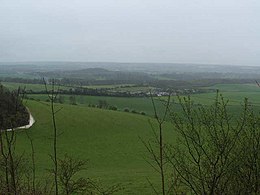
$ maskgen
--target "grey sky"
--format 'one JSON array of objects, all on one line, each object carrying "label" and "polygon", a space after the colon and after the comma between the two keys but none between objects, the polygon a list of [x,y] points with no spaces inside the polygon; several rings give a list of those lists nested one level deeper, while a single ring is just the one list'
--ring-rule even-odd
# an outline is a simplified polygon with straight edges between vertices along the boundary
[{"label": "grey sky", "polygon": [[0,0],[0,61],[51,61],[55,60],[70,61],[104,61],[137,62],[180,62],[226,64],[255,65],[260,65],[260,0],[245,0]]}]

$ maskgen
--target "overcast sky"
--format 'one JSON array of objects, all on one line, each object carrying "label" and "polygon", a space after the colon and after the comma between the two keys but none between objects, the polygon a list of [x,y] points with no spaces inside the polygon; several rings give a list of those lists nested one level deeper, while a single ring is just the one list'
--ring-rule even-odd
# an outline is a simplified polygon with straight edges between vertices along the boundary
[{"label": "overcast sky", "polygon": [[172,62],[251,65],[260,65],[260,0],[245,0],[0,0],[0,61],[100,61],[133,62]]}]

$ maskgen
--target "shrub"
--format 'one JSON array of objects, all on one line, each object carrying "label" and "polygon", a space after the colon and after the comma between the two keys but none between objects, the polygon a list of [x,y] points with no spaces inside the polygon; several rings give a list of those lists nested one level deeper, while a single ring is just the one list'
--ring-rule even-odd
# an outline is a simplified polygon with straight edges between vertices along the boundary
[{"label": "shrub", "polygon": [[128,108],[124,108],[124,112],[129,112],[129,109]]}]

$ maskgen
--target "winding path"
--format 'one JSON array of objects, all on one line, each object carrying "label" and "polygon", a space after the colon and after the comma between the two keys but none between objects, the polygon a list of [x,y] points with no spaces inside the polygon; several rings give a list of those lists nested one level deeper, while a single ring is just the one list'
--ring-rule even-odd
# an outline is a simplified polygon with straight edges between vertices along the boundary
[{"label": "winding path", "polygon": [[8,129],[5,131],[10,131],[22,129],[28,129],[32,127],[35,122],[35,120],[32,115],[30,111],[29,110],[28,108],[29,116],[30,114],[29,119],[29,124],[28,124],[24,126],[17,127],[13,129]]}]

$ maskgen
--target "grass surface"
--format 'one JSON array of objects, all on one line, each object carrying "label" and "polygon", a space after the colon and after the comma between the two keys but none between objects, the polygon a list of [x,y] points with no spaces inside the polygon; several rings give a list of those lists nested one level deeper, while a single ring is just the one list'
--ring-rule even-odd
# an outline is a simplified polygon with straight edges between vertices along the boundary
[{"label": "grass surface", "polygon": [[[219,85],[216,85],[210,88],[218,89],[220,93],[224,96],[225,99],[229,100],[231,106],[232,105],[239,105],[243,104],[245,98],[248,98],[249,102],[250,102],[255,106],[260,106],[260,88],[255,84],[223,84]],[[198,102],[202,104],[211,104],[214,99],[216,95],[215,93],[207,93],[203,94],[199,94],[193,95],[194,101]]]},{"label": "grass surface", "polygon": [[[139,137],[147,140],[153,136],[148,122],[149,117],[133,114],[92,108],[88,108],[80,106],[62,105],[62,110],[57,115],[57,122],[58,130],[60,135],[58,139],[58,148],[59,154],[68,153],[89,161],[89,168],[84,174],[88,177],[100,180],[105,185],[110,185],[116,183],[120,183],[125,186],[125,190],[118,194],[150,194],[152,193],[146,178],[148,178],[155,183],[159,183],[158,176],[144,159],[146,151]],[[34,126],[28,130],[29,135],[33,138],[35,145],[38,172],[38,176],[42,176],[47,168],[50,168],[51,161],[48,155],[52,152],[52,126],[49,105],[34,101],[28,101],[27,105],[35,118],[36,122]],[[17,142],[20,152],[25,151],[28,153],[30,150],[29,142],[24,131],[19,131]],[[169,124],[166,125],[165,136],[170,140],[174,137]]]},{"label": "grass surface", "polygon": [[[119,110],[123,111],[127,107],[130,111],[134,110],[138,112],[145,112],[147,115],[152,116],[153,114],[153,110],[152,103],[150,98],[142,97],[143,98],[127,97],[118,97],[98,96],[93,96],[77,95],[75,96],[77,104],[84,106],[89,106],[87,105],[92,104],[96,105],[98,104],[100,100],[104,100],[110,105],[116,106]],[[32,98],[40,100],[45,101],[47,98],[47,96],[43,94],[37,94],[33,95],[29,95],[29,97],[34,97]],[[164,107],[159,101],[155,101],[157,102],[159,112],[163,112],[164,108]],[[70,95],[62,95],[64,98],[66,104],[70,104],[69,99]]]},{"label": "grass surface", "polygon": [[[57,115],[57,122],[59,134],[58,143],[58,150],[60,155],[67,153],[89,160],[88,170],[83,173],[85,176],[99,180],[104,184],[108,186],[117,183],[121,183],[126,189],[118,194],[152,194],[152,191],[147,181],[147,177],[153,182],[158,185],[160,181],[158,176],[149,165],[145,162],[144,157],[147,153],[139,137],[147,140],[152,137],[151,129],[148,122],[151,118],[147,116],[116,111],[105,110],[86,107],[90,103],[94,104],[101,100],[106,100],[109,104],[114,105],[121,109],[125,108],[134,109],[138,111],[144,111],[149,115],[154,115],[150,98],[128,98],[106,97],[84,96],[76,96],[79,105],[76,106],[68,105],[68,95],[65,99],[67,104],[56,104],[57,108],[64,107]],[[31,111],[36,120],[35,124],[31,129],[27,131],[33,139],[35,144],[37,164],[38,176],[42,176],[51,165],[51,161],[48,155],[52,153],[52,126],[49,105],[45,102],[27,101],[27,105]],[[235,116],[238,116],[241,109],[241,105],[244,97],[248,97],[254,104],[255,109],[260,110],[258,103],[260,100],[260,90],[256,87],[252,85],[219,85],[214,87],[220,89],[226,99],[230,99],[229,112]],[[197,103],[208,105],[212,104],[216,95],[214,93],[192,95],[192,99]],[[30,149],[29,142],[24,131],[19,131],[17,142],[19,151],[29,153]],[[176,137],[173,132],[171,124],[167,123],[164,134],[168,142],[172,142]],[[46,100],[46,95],[32,95],[35,99]],[[178,112],[180,108],[179,104],[175,104],[173,109]],[[162,104],[156,101],[160,111],[164,110]]]}]

